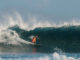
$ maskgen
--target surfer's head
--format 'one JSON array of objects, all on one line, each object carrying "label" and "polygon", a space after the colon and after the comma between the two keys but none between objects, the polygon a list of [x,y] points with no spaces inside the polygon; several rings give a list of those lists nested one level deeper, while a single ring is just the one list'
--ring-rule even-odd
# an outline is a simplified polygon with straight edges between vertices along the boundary
[{"label": "surfer's head", "polygon": [[38,35],[35,36],[38,37]]},{"label": "surfer's head", "polygon": [[38,37],[38,35],[35,36]]}]

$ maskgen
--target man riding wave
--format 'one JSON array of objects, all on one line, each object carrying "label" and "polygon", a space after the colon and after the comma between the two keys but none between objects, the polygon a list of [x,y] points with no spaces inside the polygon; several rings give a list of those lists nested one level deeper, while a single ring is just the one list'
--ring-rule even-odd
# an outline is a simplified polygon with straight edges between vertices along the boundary
[{"label": "man riding wave", "polygon": [[34,36],[32,39],[32,43],[37,43],[37,39],[39,39],[38,35]]}]

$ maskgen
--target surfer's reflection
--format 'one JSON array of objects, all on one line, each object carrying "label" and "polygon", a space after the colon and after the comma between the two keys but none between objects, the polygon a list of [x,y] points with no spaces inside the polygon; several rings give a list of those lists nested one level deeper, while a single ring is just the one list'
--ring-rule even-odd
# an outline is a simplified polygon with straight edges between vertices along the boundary
[{"label": "surfer's reflection", "polygon": [[34,53],[38,52],[37,51],[36,48],[33,48],[32,51]]}]

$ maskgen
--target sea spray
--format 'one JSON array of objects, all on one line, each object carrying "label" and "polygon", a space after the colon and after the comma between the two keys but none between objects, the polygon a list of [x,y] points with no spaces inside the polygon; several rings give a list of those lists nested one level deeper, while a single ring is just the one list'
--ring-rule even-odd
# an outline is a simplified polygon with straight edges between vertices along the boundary
[{"label": "sea spray", "polygon": [[0,26],[5,27],[5,25],[8,29],[8,27],[12,27],[16,25],[23,29],[28,30],[32,30],[39,27],[44,27],[42,28],[47,27],[55,27],[56,28],[66,26],[66,27],[69,26],[67,27],[72,26],[79,26],[80,24],[80,23],[79,19],[71,19],[71,21],[67,21],[57,22],[59,23],[52,21],[54,22],[46,20],[45,22],[43,19],[43,21],[39,19],[35,16],[29,16],[29,18],[26,18],[28,19],[24,21],[22,16],[17,12],[13,12],[13,14],[6,14],[2,16],[3,18],[3,22],[0,23]]}]

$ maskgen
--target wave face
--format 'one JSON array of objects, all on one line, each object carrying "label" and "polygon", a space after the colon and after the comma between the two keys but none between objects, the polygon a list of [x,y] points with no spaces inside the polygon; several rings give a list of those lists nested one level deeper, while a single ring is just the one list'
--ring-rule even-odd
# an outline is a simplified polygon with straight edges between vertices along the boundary
[{"label": "wave face", "polygon": [[54,49],[55,48],[59,48],[64,51],[69,52],[80,52],[80,26],[66,26],[68,27],[65,26],[57,28],[51,27],[40,28],[36,28],[32,30],[28,31],[21,29],[17,26],[12,27],[8,28],[17,32],[21,39],[28,41],[31,41],[30,36],[33,36],[38,35],[40,39],[40,43],[44,46]]}]

